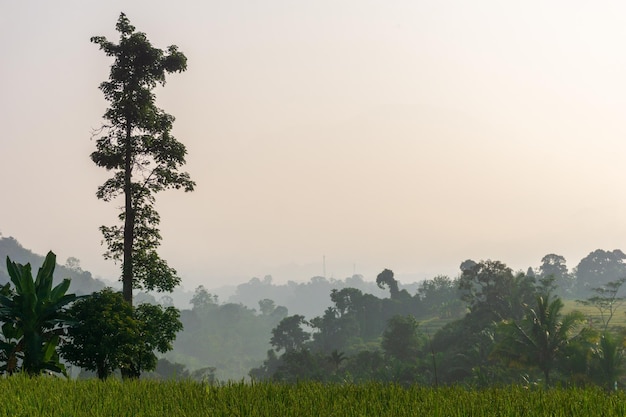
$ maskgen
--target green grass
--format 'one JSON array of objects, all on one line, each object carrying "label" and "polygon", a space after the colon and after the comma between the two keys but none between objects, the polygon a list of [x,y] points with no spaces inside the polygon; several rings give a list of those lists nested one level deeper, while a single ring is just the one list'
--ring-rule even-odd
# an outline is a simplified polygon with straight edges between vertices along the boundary
[{"label": "green grass", "polygon": [[[583,313],[587,318],[591,319],[592,325],[594,328],[599,329],[602,327],[602,322],[599,310],[595,307],[582,305],[574,300],[563,300],[564,304],[563,312],[567,313],[573,310],[577,310]],[[616,310],[610,322],[610,326],[613,328],[618,327],[622,327],[626,328],[626,302]]]},{"label": "green grass", "polygon": [[457,317],[453,318],[440,318],[434,315],[433,317],[426,319],[420,321],[419,328],[422,332],[432,336],[443,327],[447,324],[456,320],[461,319]]},{"label": "green grass", "polygon": [[393,416],[447,416],[622,416],[626,415],[626,393],[607,394],[599,389],[529,390],[522,387],[495,388],[483,390],[467,390],[456,386],[436,389],[416,386],[406,389],[399,386],[374,383],[361,385],[325,385],[317,383],[303,383],[295,385],[233,383],[223,386],[210,386],[194,382],[122,381],[110,380],[103,383],[97,380],[70,381],[47,377],[31,378],[21,377],[0,378],[0,416],[248,416],[288,417]]}]

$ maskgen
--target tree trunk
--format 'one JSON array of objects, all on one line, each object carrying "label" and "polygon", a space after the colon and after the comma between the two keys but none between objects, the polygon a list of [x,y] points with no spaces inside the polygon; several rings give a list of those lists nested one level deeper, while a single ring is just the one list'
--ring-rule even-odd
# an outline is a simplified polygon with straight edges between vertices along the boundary
[{"label": "tree trunk", "polygon": [[123,297],[132,307],[133,265],[133,255],[132,251],[134,238],[134,219],[135,215],[134,211],[132,195],[132,147],[131,126],[130,122],[127,122],[125,144],[125,160],[124,183],[125,207],[124,241],[123,254],[123,271],[122,275],[123,291]]}]

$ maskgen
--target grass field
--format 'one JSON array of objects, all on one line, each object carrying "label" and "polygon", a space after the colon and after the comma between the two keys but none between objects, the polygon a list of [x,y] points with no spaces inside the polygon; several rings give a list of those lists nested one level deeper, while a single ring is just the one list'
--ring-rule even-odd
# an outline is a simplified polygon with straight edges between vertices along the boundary
[{"label": "grass field", "polygon": [[[598,329],[602,328],[602,322],[599,310],[595,307],[582,305],[574,300],[563,300],[564,304],[563,312],[567,313],[573,310],[581,311],[587,318],[591,319],[592,326]],[[626,303],[625,303],[618,307],[613,317],[610,322],[610,327],[622,327],[626,328]]]},{"label": "grass field", "polygon": [[234,383],[223,386],[211,386],[194,382],[122,381],[114,380],[103,382],[96,380],[71,381],[45,377],[36,378],[13,377],[0,379],[0,416],[173,416],[257,416],[286,417],[395,416],[447,416],[622,416],[626,415],[626,393],[607,394],[598,389],[536,390],[513,387],[473,391],[455,387],[433,389],[414,386],[407,389],[394,385],[371,384],[357,385],[324,385],[316,383],[303,383],[289,386],[268,383],[252,384]]}]

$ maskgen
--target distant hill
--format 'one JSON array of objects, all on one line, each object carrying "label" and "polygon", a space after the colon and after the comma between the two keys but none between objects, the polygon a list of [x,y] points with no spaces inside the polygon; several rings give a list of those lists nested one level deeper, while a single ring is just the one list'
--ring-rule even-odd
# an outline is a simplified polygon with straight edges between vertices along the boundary
[{"label": "distant hill", "polygon": [[[262,280],[253,277],[249,282],[238,285],[234,294],[227,299],[229,303],[240,303],[249,308],[258,308],[258,302],[263,299],[271,299],[278,305],[286,307],[290,314],[300,314],[310,319],[314,317],[323,315],[326,308],[333,305],[330,296],[333,289],[340,290],[344,288],[355,288],[363,292],[381,298],[389,297],[389,290],[379,288],[375,282],[367,281],[360,275],[354,275],[343,280],[332,278],[328,279],[320,276],[314,277],[308,281],[299,283],[292,281],[281,285],[273,284],[271,276],[267,276]],[[400,283],[399,287],[406,290],[412,295],[416,293],[420,283],[412,283],[404,285]]]},{"label": "distant hill", "polygon": [[[9,282],[9,278],[6,267],[6,259],[7,255],[12,261],[22,264],[30,263],[34,276],[45,260],[45,255],[36,254],[25,248],[13,237],[0,237],[0,284],[4,285],[5,283]],[[90,294],[103,288],[108,284],[98,279],[93,278],[91,273],[87,271],[83,271],[78,264],[74,265],[60,265],[57,263],[54,274],[54,282],[57,283],[66,278],[71,278],[70,292],[80,295]]]}]

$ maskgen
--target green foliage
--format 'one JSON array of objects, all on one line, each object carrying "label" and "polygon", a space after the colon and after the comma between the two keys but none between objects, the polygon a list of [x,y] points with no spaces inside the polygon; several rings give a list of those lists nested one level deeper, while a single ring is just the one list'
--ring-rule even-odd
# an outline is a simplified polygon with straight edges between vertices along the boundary
[{"label": "green foliage", "polygon": [[418,295],[422,305],[421,307],[423,314],[428,315],[436,314],[440,318],[460,318],[466,311],[465,303],[461,301],[461,292],[458,287],[459,285],[458,280],[453,280],[446,276],[440,275],[432,279],[423,281],[418,288]]},{"label": "green foliage", "polygon": [[388,325],[382,336],[381,346],[385,353],[394,359],[405,362],[417,362],[418,354],[425,342],[424,337],[419,333],[418,328],[419,324],[413,316],[394,316],[389,320]]},{"label": "green foliage", "polygon": [[462,299],[467,302],[471,313],[477,318],[486,321],[509,319],[520,319],[524,313],[522,305],[531,303],[535,293],[534,278],[526,276],[522,273],[516,274],[502,262],[488,260],[477,263],[467,261],[459,281],[459,288],[463,291]]},{"label": "green foliage", "polygon": [[520,362],[537,367],[544,373],[546,384],[550,385],[550,373],[555,367],[559,359],[563,354],[567,345],[574,336],[574,332],[583,330],[577,326],[585,319],[582,313],[575,311],[562,315],[563,302],[557,297],[553,297],[547,296],[537,296],[534,308],[528,307],[526,315],[520,324],[512,322],[511,327],[512,331],[506,341],[508,345],[508,354],[515,356]]},{"label": "green foliage", "polygon": [[548,254],[541,259],[542,264],[539,268],[539,278],[543,278],[552,277],[557,287],[558,293],[562,296],[572,296],[575,276],[569,273],[566,263],[566,260],[563,256],[555,254]]},{"label": "green foliage", "polygon": [[192,298],[190,302],[193,306],[193,310],[204,310],[214,305],[218,305],[218,300],[217,296],[211,294],[202,286],[197,287]]},{"label": "green foliage", "polygon": [[601,336],[599,341],[592,351],[593,353],[593,363],[596,382],[610,391],[624,372],[624,365],[626,360],[625,349],[625,341],[624,334],[614,335],[608,332],[604,332]]},{"label": "green foliage", "polygon": [[274,347],[277,352],[283,350],[286,352],[301,349],[306,341],[310,339],[310,334],[304,331],[301,326],[306,323],[304,316],[298,315],[283,318],[276,328],[272,330],[272,336],[269,343]]},{"label": "green foliage", "polygon": [[121,367],[124,357],[124,350],[129,346],[138,342],[137,337],[139,330],[138,322],[134,319],[132,306],[125,301],[120,293],[112,291],[109,287],[104,290],[76,301],[68,311],[68,316],[72,318],[73,324],[68,330],[69,341],[61,346],[61,354],[64,359],[73,364],[90,371],[96,371],[99,379],[106,379],[112,372]]},{"label": "green foliage", "polygon": [[173,307],[164,307],[148,304],[140,304],[135,309],[123,299],[122,295],[108,288],[77,301],[68,312],[74,323],[68,331],[70,339],[60,350],[66,361],[91,371],[96,371],[99,379],[106,379],[115,369],[121,369],[123,377],[138,378],[142,371],[152,371],[157,365],[157,358],[154,352],[164,353],[172,349],[172,342],[182,327],[177,309]]},{"label": "green foliage", "polygon": [[136,416],[181,416],[205,416],[214,415],[210,410],[215,407],[208,400],[206,385],[190,381],[161,381],[145,380],[121,381],[112,377],[103,382],[97,379],[75,381],[48,377],[26,378],[19,376],[9,378],[0,379],[0,417],[19,416],[25,417],[90,416],[98,417],[111,416],[127,417]]},{"label": "green foliage", "polygon": [[[55,270],[56,276],[66,277],[71,279],[70,291],[79,295],[90,294],[105,287],[103,282],[94,278],[90,272],[81,270],[79,261],[75,259],[66,265],[56,265]],[[21,264],[42,265],[46,257],[33,253],[32,251],[25,248],[13,237],[0,237],[0,259],[4,260],[7,256],[13,261]],[[0,284],[8,283],[10,281],[5,262],[0,265]],[[57,284],[62,281],[55,278],[53,283]]]},{"label": "green foliage", "polygon": [[[361,275],[353,275],[342,280],[333,278],[315,277],[305,282],[289,281],[283,284],[273,283],[271,276],[267,276],[263,279],[253,278],[237,286],[235,294],[230,297],[231,302],[243,304],[250,308],[255,308],[259,300],[266,299],[271,299],[278,305],[286,307],[290,311],[303,315],[308,318],[322,315],[328,306],[329,295],[333,289],[339,291],[345,288],[353,288],[379,298],[387,296],[388,292],[379,288],[375,282],[365,281]],[[414,284],[409,288],[416,288],[418,284]]]},{"label": "green foliage", "polygon": [[168,380],[176,379],[174,380],[186,380],[190,379],[190,373],[183,364],[172,362],[164,358],[160,358],[157,362],[155,369],[153,371],[144,373],[141,378],[153,379]]},{"label": "green foliage", "polygon": [[615,282],[626,276],[626,255],[619,249],[608,251],[597,249],[588,255],[580,261],[576,268],[577,294],[580,297],[587,297],[592,289],[603,286],[610,282]]},{"label": "green foliage", "polygon": [[96,417],[112,416],[127,417],[133,416],[156,417],[167,416],[190,417],[209,416],[290,417],[313,416],[362,416],[367,417],[392,416],[396,417],[423,416],[435,417],[488,416],[530,417],[541,416],[593,416],[620,417],[626,414],[626,393],[619,392],[608,395],[598,388],[537,390],[516,386],[478,390],[470,390],[457,386],[434,389],[417,385],[405,387],[390,383],[343,384],[299,383],[294,385],[269,383],[210,385],[189,381],[164,381],[143,380],[123,382],[113,379],[102,382],[97,380],[73,381],[48,378],[18,378],[0,379],[0,416],[73,416],[88,415]]},{"label": "green foliage", "polygon": [[95,164],[115,173],[97,190],[97,197],[108,202],[119,196],[124,195],[124,207],[119,217],[124,226],[102,226],[101,230],[108,249],[105,257],[122,262],[122,276],[124,299],[132,303],[132,288],[142,288],[147,290],[170,291],[181,281],[175,271],[155,252],[162,239],[159,230],[160,216],[154,208],[154,193],[172,188],[192,191],[195,185],[187,173],[181,173],[177,170],[185,163],[186,147],[171,135],[174,118],[156,106],[153,90],[156,86],[165,84],[165,73],[186,71],[187,59],[174,45],[168,47],[166,51],[153,47],[144,33],[137,32],[122,12],[115,27],[120,34],[119,44],[115,44],[100,36],[90,38],[108,55],[116,59],[111,67],[109,80],[101,83],[100,88],[111,105],[104,114],[105,122],[96,141],[96,150],[90,156]]},{"label": "green foliage", "polygon": [[[204,369],[203,374],[207,379],[232,380],[240,380],[248,375],[251,368],[258,366],[262,363],[270,346],[271,331],[288,314],[286,309],[280,306],[265,309],[261,314],[240,304],[228,303],[221,304],[201,287],[196,293],[202,295],[197,301],[205,300],[207,302],[195,302],[193,309],[181,311],[181,320],[185,329],[177,335],[173,351],[166,355],[168,359],[185,364],[192,373]],[[210,367],[214,369],[213,377],[208,371]]]},{"label": "green foliage", "polygon": [[376,281],[377,285],[382,289],[386,286],[388,287],[390,292],[390,297],[393,299],[397,299],[399,292],[398,282],[394,278],[394,272],[388,269],[385,269],[377,276]]},{"label": "green foliage", "polygon": [[594,288],[591,290],[594,295],[585,300],[576,301],[585,306],[592,306],[599,311],[604,333],[608,330],[609,325],[615,314],[626,300],[624,296],[618,297],[618,295],[623,285],[626,281],[626,277],[617,280],[609,282],[600,287]]},{"label": "green foliage", "polygon": [[134,318],[138,325],[135,341],[124,348],[121,368],[122,376],[126,378],[139,378],[142,371],[149,371],[155,369],[157,362],[156,352],[165,353],[170,350],[178,332],[182,330],[183,326],[179,319],[181,313],[174,307],[163,307],[159,305],[141,304],[134,310]]},{"label": "green foliage", "polygon": [[53,288],[53,275],[56,263],[55,253],[49,252],[33,281],[30,264],[23,265],[13,262],[7,257],[7,269],[14,288],[10,290],[5,287],[0,294],[0,320],[3,334],[2,355],[6,362],[2,369],[10,374],[18,370],[18,360],[21,360],[21,370],[31,375],[47,371],[65,374],[65,368],[59,361],[59,356],[56,349],[61,337],[65,334],[66,317],[63,310],[66,305],[76,299],[75,294],[66,294],[71,281],[67,278]]}]

